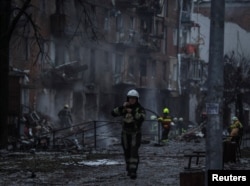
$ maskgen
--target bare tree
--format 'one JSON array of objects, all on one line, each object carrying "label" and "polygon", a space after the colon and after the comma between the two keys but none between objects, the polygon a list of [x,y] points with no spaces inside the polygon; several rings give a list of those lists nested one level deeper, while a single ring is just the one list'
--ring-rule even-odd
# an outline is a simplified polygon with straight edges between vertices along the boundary
[{"label": "bare tree", "polygon": [[[235,106],[235,112],[234,114],[239,117],[239,118],[243,123],[244,125],[243,104],[243,96],[246,91],[249,91],[250,81],[250,58],[245,56],[244,54],[234,53],[236,52],[232,51],[224,56],[224,107],[226,111],[225,113],[229,113],[228,108],[229,104],[234,104]],[[224,122],[225,121],[229,122],[228,119],[224,118]],[[227,117],[227,115],[224,116]]]},{"label": "bare tree", "polygon": [[[0,99],[0,103],[2,108],[0,114],[0,148],[5,147],[8,141],[8,128],[7,124],[9,99],[8,101],[9,89],[9,81],[8,83],[10,61],[9,57],[10,49],[10,42],[14,32],[22,37],[25,32],[28,24],[32,29],[32,36],[28,39],[30,40],[29,44],[33,49],[33,45],[38,48],[36,58],[33,62],[35,64],[39,60],[39,56],[47,56],[43,59],[49,58],[43,48],[45,40],[40,33],[40,28],[33,20],[32,14],[27,10],[34,8],[30,0],[17,1],[20,3],[20,6],[12,6],[14,1],[8,0],[0,0],[0,64],[0,78],[1,84]],[[93,21],[94,10],[94,6],[87,0],[75,0],[80,6],[82,10],[82,14],[77,27],[75,32],[75,34],[80,27],[84,28],[85,31],[91,40],[97,41],[98,38],[97,31],[98,30]],[[27,22],[23,25],[23,29],[19,27],[18,23],[23,16]],[[66,1],[64,0],[56,0],[57,5],[62,4]],[[72,37],[76,36],[74,33]],[[88,34],[91,33],[91,35]]]},{"label": "bare tree", "polygon": [[1,86],[0,97],[0,102],[2,109],[0,116],[0,147],[4,147],[7,143],[8,135],[7,118],[8,114],[8,105],[9,85],[8,81],[9,71],[9,45],[11,37],[20,18],[27,9],[29,7],[30,3],[31,0],[28,0],[24,1],[23,6],[19,9],[20,11],[11,21],[12,9],[11,7],[12,1],[6,0],[0,0],[0,53],[0,75]]},{"label": "bare tree", "polygon": [[75,28],[74,29],[74,33],[71,38],[75,37],[76,36],[78,32],[86,34],[86,38],[91,40],[92,41],[98,41],[102,35],[99,31],[96,18],[96,11],[95,4],[93,4],[93,1],[87,0],[81,1],[83,0],[75,0],[76,13],[76,17],[77,23]]}]

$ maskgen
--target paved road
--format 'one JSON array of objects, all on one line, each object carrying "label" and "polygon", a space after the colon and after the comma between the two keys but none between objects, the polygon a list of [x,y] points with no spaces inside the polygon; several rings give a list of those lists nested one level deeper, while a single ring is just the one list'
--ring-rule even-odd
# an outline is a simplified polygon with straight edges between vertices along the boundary
[{"label": "paved road", "polygon": [[[153,186],[151,185],[177,186],[180,184],[179,177],[180,172],[184,171],[184,168],[187,164],[187,159],[183,157],[184,154],[191,152],[194,150],[205,150],[205,143],[204,139],[201,139],[200,143],[188,142],[170,141],[168,145],[162,146],[157,146],[153,143],[143,144],[140,149],[140,163],[138,171],[138,177],[135,181],[126,176],[125,168],[122,154],[122,150],[120,146],[114,146],[108,150],[102,150],[79,153],[55,152],[36,152],[35,155],[30,153],[17,153],[1,152],[0,171],[0,185],[23,185],[27,186],[32,185],[70,185],[74,186],[81,185],[120,186],[134,185],[139,186]],[[225,165],[226,169],[250,169],[250,157],[246,158],[242,158],[241,161],[234,164],[230,163]],[[196,168],[204,169],[205,162],[205,158],[202,158],[199,165]]]}]

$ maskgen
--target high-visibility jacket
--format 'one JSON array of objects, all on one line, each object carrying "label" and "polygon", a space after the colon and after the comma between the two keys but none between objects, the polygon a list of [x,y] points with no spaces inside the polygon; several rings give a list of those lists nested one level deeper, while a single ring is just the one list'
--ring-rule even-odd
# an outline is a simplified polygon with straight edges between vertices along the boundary
[{"label": "high-visibility jacket", "polygon": [[172,121],[171,116],[166,116],[164,117],[159,117],[158,119],[159,123],[160,121],[161,123],[163,127],[163,128],[168,129],[170,128],[171,124]]},{"label": "high-visibility jacket", "polygon": [[233,122],[230,126],[230,136],[238,136],[239,135],[239,131],[240,133],[243,127],[243,125],[239,122],[241,121],[237,121]]},{"label": "high-visibility jacket", "polygon": [[230,129],[236,128],[241,129],[243,127],[241,123],[239,122],[241,121],[237,121],[233,122],[230,126]]}]

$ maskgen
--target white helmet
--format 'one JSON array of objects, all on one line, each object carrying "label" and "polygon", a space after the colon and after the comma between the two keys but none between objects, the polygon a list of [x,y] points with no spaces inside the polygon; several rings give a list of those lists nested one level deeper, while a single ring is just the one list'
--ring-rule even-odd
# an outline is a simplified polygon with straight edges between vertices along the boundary
[{"label": "white helmet", "polygon": [[127,94],[127,97],[135,97],[139,98],[139,93],[134,89],[130,90]]},{"label": "white helmet", "polygon": [[183,118],[181,117],[180,116],[179,121],[183,121]]},{"label": "white helmet", "polygon": [[179,121],[178,120],[177,117],[174,117],[173,120],[175,122]]},{"label": "white helmet", "polygon": [[235,116],[233,116],[232,119],[232,121],[237,121],[239,119]]},{"label": "white helmet", "polygon": [[157,119],[157,116],[153,115],[152,116],[151,114],[150,119],[153,120]]}]

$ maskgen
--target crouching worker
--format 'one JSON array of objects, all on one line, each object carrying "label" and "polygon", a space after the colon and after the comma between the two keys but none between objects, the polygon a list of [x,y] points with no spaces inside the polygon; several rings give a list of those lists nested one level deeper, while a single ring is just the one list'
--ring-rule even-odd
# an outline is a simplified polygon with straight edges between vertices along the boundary
[{"label": "crouching worker", "polygon": [[236,162],[237,154],[240,155],[240,141],[243,131],[243,126],[237,117],[233,116],[235,117],[232,117],[232,122],[228,129],[229,135],[224,141],[223,144],[223,159],[224,163],[227,162]]},{"label": "crouching worker", "polygon": [[125,158],[127,175],[132,179],[136,179],[137,178],[137,174],[136,174],[139,162],[139,155],[138,151],[141,144],[141,127],[143,122],[145,118],[145,109],[140,105],[139,100],[139,94],[136,90],[132,89],[127,94],[127,101],[121,106],[114,108],[112,112],[112,116],[116,117],[117,116],[122,116],[123,118],[123,123],[121,137],[121,141],[124,153]]},{"label": "crouching worker", "polygon": [[233,141],[238,142],[239,138],[242,134],[243,130],[243,126],[239,120],[235,115],[233,118],[232,116],[232,122],[228,129],[230,134],[230,140]]}]

